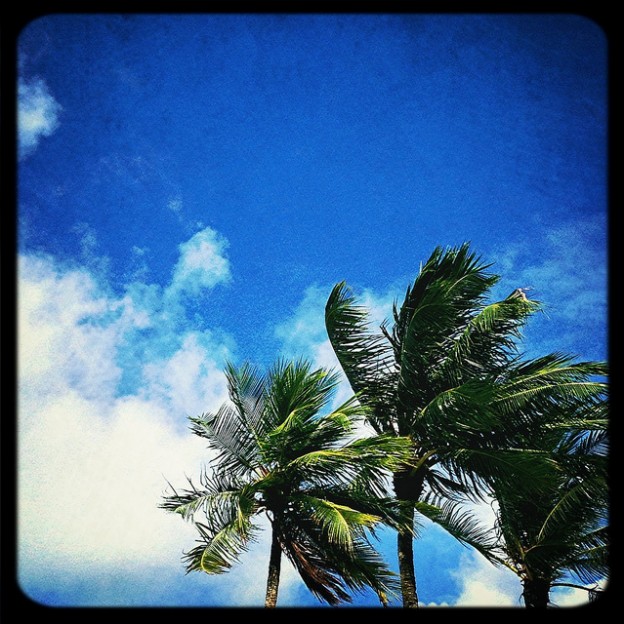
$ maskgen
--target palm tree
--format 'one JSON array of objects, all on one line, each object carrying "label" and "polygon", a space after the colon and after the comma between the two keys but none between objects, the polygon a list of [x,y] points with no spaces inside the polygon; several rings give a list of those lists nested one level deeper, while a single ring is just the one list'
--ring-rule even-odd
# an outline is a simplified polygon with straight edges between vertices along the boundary
[{"label": "palm tree", "polygon": [[[353,390],[369,409],[368,420],[378,434],[410,438],[413,457],[393,472],[394,493],[406,517],[415,518],[415,510],[430,516],[465,542],[481,549],[483,533],[470,518],[457,510],[462,497],[485,494],[488,478],[513,479],[520,470],[524,478],[538,484],[548,461],[546,457],[509,444],[506,432],[515,425],[507,415],[517,413],[519,407],[537,396],[546,401],[557,386],[564,394],[568,385],[550,370],[511,381],[508,370],[520,360],[517,344],[523,323],[540,308],[539,303],[528,300],[520,288],[501,301],[487,304],[485,298],[498,279],[465,244],[455,248],[436,248],[407,292],[400,308],[394,303],[392,330],[384,323],[378,332],[371,331],[366,309],[357,305],[350,289],[342,282],[334,287],[327,302],[325,314],[327,333],[336,355]],[[403,607],[418,607],[413,551],[413,534],[408,530],[398,529],[397,547]],[[515,375],[522,376],[523,369],[518,368]]]},{"label": "palm tree", "polygon": [[[519,576],[523,585],[523,596],[526,607],[547,607],[551,589],[560,585],[587,589],[581,585],[564,580],[570,574],[584,584],[595,584],[608,576],[608,502],[607,469],[608,432],[606,382],[592,381],[592,376],[607,377],[606,365],[599,363],[573,363],[564,357],[551,356],[540,361],[540,368],[567,369],[570,382],[582,388],[594,386],[595,391],[589,394],[559,396],[557,401],[547,403],[540,401],[523,407],[523,411],[536,410],[537,416],[530,419],[530,428],[519,424],[514,444],[542,451],[552,458],[547,474],[541,479],[538,489],[519,480],[512,482],[496,478],[491,481],[493,495],[498,505],[495,533],[497,538],[494,544],[482,551],[491,561],[506,566]],[[526,376],[537,372],[534,363],[524,367]],[[517,418],[518,423],[526,422],[527,418]]]},{"label": "palm tree", "polygon": [[308,362],[289,363],[279,360],[265,376],[248,363],[237,369],[229,364],[226,369],[230,400],[215,413],[191,419],[193,432],[209,441],[210,447],[217,452],[211,471],[205,470],[198,488],[189,480],[190,488],[166,496],[160,507],[193,520],[200,534],[199,545],[184,555],[188,571],[196,570],[214,574],[226,572],[255,539],[258,529],[254,521],[261,513],[269,517],[272,533],[265,607],[276,607],[282,552],[292,562],[305,584],[317,598],[332,605],[351,600],[349,591],[371,587],[385,605],[388,593],[396,589],[396,580],[372,545],[370,539],[381,520],[395,527],[401,526],[396,504],[383,496],[389,470],[394,470],[400,458],[405,459],[406,441],[388,436],[356,440],[356,426],[366,410],[353,400],[324,415],[320,413],[327,405],[338,382],[338,376],[324,369],[312,370]]}]

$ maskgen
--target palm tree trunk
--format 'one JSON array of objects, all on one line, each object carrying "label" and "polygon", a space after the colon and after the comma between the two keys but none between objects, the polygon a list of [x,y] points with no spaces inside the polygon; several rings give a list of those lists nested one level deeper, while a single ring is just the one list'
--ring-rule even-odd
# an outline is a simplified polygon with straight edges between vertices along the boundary
[{"label": "palm tree trunk", "polygon": [[[403,608],[415,608],[419,607],[416,583],[413,549],[413,533],[408,530],[399,530],[397,540],[397,548]],[[410,468],[395,473],[393,479],[394,490],[398,501],[404,506],[404,513],[410,527],[413,526],[415,513],[414,506],[414,501],[419,499],[422,492],[423,482],[423,474],[412,473]]]},{"label": "palm tree trunk", "polygon": [[279,583],[281,560],[281,549],[277,535],[277,531],[273,528],[272,533],[272,542],[271,546],[269,566],[265,604],[265,608],[272,608],[276,607]]},{"label": "palm tree trunk", "polygon": [[550,584],[548,580],[538,578],[534,579],[525,579],[523,582],[524,589],[523,594],[524,601],[527,608],[545,608],[548,606],[550,589]]},{"label": "palm tree trunk", "polygon": [[[413,534],[408,531],[399,531],[397,539],[397,547],[403,608],[415,608],[419,607],[416,585],[413,551]],[[408,513],[411,517],[413,523],[414,513],[414,508],[410,503],[410,509]]]}]

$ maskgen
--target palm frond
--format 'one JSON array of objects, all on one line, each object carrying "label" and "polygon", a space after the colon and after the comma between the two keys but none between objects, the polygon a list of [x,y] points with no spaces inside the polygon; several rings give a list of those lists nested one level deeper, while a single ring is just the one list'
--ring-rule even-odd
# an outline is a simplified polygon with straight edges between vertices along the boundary
[{"label": "palm frond", "polygon": [[[374,492],[368,487],[364,487],[360,484],[354,482],[345,486],[313,488],[305,489],[306,495],[325,500],[330,503],[352,508],[369,516],[378,518],[380,522],[397,530],[408,531],[413,530],[411,514],[407,515],[404,506],[387,492],[389,484],[386,484],[385,491]],[[374,524],[366,527],[374,534]]]},{"label": "palm frond", "polygon": [[228,404],[223,404],[215,414],[204,414],[200,417],[189,419],[191,423],[190,428],[193,433],[208,440],[211,447],[217,451],[216,461],[224,470],[236,475],[241,476],[252,473],[258,469],[260,457],[255,435],[241,418],[238,410]]},{"label": "palm frond", "polygon": [[517,355],[517,342],[520,337],[520,330],[528,318],[540,308],[537,302],[516,298],[507,299],[486,305],[467,320],[465,325],[457,336],[451,336],[438,375],[453,385],[458,385],[468,379],[496,373],[508,365],[509,361]]},{"label": "palm frond", "polygon": [[545,518],[539,532],[536,537],[537,542],[548,541],[561,535],[563,531],[569,531],[574,525],[582,527],[597,523],[600,519],[605,517],[607,512],[606,482],[600,478],[587,478],[576,482],[559,493],[556,502]]},{"label": "palm frond", "polygon": [[231,475],[215,473],[211,476],[204,472],[201,479],[203,488],[198,488],[188,479],[190,488],[175,492],[171,495],[165,497],[159,507],[179,514],[186,520],[193,519],[199,511],[208,519],[210,530],[218,531],[221,527],[233,522],[243,526],[247,524],[248,520],[258,509],[258,502],[255,495],[258,487],[240,481],[240,479]]},{"label": "palm frond", "polygon": [[471,494],[471,498],[477,500],[488,493],[493,483],[506,483],[524,495],[532,491],[532,496],[539,496],[542,485],[551,473],[558,468],[558,464],[548,452],[537,449],[512,448],[508,449],[488,449],[478,448],[464,448],[449,450],[444,459],[444,464],[453,479],[466,485]]},{"label": "palm frond", "polygon": [[431,379],[440,373],[440,368],[447,359],[449,349],[454,345],[469,321],[483,307],[485,294],[499,280],[498,276],[486,273],[489,265],[483,265],[475,254],[470,253],[468,243],[459,247],[445,249],[437,248],[424,266],[413,284],[408,290],[399,311],[395,310],[395,321],[392,338],[396,361],[400,363],[399,393],[402,404],[420,406],[432,397],[426,390],[431,390]]},{"label": "palm frond", "polygon": [[387,567],[381,556],[372,546],[366,537],[362,535],[355,537],[350,546],[337,542],[330,541],[328,532],[317,522],[310,519],[307,513],[287,517],[282,530],[283,538],[283,550],[299,572],[302,579],[310,591],[320,599],[331,605],[335,605],[341,602],[351,602],[352,598],[349,591],[361,591],[368,587],[372,588],[380,597],[382,603],[399,588],[396,577]]},{"label": "palm frond", "polygon": [[421,501],[415,504],[415,508],[418,512],[441,527],[463,544],[474,548],[488,559],[492,558],[496,544],[495,540],[489,527],[483,527],[472,512],[457,502],[441,500],[435,505]]},{"label": "palm frond", "polygon": [[363,403],[372,408],[367,418],[378,433],[393,431],[392,406],[392,388],[396,374],[392,349],[383,334],[373,333],[370,329],[370,323],[366,309],[355,304],[355,299],[351,290],[344,281],[333,288],[326,304],[325,313],[326,330],[334,351],[351,386]]},{"label": "palm frond", "polygon": [[581,539],[577,551],[563,563],[562,567],[569,570],[584,583],[596,583],[609,577],[610,573],[609,548],[610,542],[609,535],[609,531],[607,527],[602,527],[586,534]]},{"label": "palm frond", "polygon": [[339,381],[338,375],[330,371],[323,369],[312,370],[310,363],[303,360],[292,362],[278,360],[269,372],[268,377],[267,408],[272,430],[284,424],[293,411],[297,412],[300,418],[304,421],[314,416],[329,402]]},{"label": "palm frond", "polygon": [[359,511],[347,505],[339,504],[326,499],[309,496],[299,496],[297,502],[308,508],[308,512],[311,518],[319,523],[322,531],[327,533],[328,541],[333,544],[339,544],[348,550],[352,549],[355,538],[362,534],[365,528],[370,528],[381,521],[381,517],[372,514]]},{"label": "palm frond", "polygon": [[186,563],[187,572],[196,571],[201,571],[211,574],[220,574],[228,571],[234,563],[238,562],[241,555],[248,550],[250,543],[255,540],[254,528],[250,521],[241,525],[237,520],[225,525],[219,531],[214,532],[207,526],[200,523],[196,524],[201,536],[200,545],[196,547],[184,555],[183,559]]},{"label": "palm frond", "polygon": [[285,469],[290,473],[298,474],[300,478],[313,484],[333,484],[338,486],[349,481],[356,481],[374,491],[379,489],[390,473],[406,462],[411,456],[411,445],[408,439],[389,435],[359,439],[338,448],[311,451],[292,460]]}]

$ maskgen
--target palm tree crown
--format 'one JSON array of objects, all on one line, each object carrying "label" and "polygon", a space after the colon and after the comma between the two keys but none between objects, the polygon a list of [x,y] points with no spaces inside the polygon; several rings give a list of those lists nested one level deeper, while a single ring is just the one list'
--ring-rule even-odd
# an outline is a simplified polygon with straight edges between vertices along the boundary
[{"label": "palm tree crown", "polygon": [[389,436],[355,439],[357,423],[366,410],[352,399],[337,409],[323,414],[339,378],[325,369],[312,370],[309,363],[278,361],[266,376],[248,363],[237,369],[229,365],[226,370],[230,400],[215,413],[192,419],[192,432],[208,440],[216,454],[211,470],[203,473],[200,485],[165,497],[162,507],[194,521],[200,535],[199,544],[185,555],[187,569],[215,573],[226,572],[255,538],[258,530],[253,518],[265,513],[272,526],[272,543],[266,605],[275,606],[281,553],[288,557],[312,593],[329,604],[350,600],[349,591],[372,587],[384,603],[397,582],[371,544],[369,537],[378,523],[384,521],[399,527],[400,515],[392,500],[383,496],[388,470],[393,470],[408,448],[405,440]]},{"label": "palm tree crown", "polygon": [[[529,607],[547,607],[551,588],[557,585],[576,585],[565,580],[568,575],[584,584],[595,584],[608,577],[608,499],[607,454],[608,450],[607,383],[599,380],[607,376],[606,366],[601,363],[572,363],[560,356],[557,368],[574,372],[574,380],[569,382],[583,389],[579,394],[567,393],[555,402],[538,401],[523,406],[524,411],[532,410],[537,413],[530,419],[517,417],[519,424],[514,443],[544,452],[551,460],[538,484],[494,478],[491,482],[493,495],[498,506],[495,529],[496,539],[486,554],[491,561],[501,563],[516,573],[523,582],[525,604]],[[589,395],[584,391],[589,388],[595,389]]]},{"label": "palm tree crown", "polygon": [[[514,417],[519,413],[526,415],[526,428],[540,411],[520,410],[525,404],[554,401],[556,396],[589,396],[598,391],[591,383],[576,383],[574,370],[537,360],[532,367],[521,362],[517,343],[524,323],[541,307],[517,290],[501,301],[486,303],[486,296],[499,280],[466,245],[434,251],[406,292],[402,305],[394,304],[392,328],[384,323],[378,332],[371,331],[366,310],[358,305],[345,282],[335,285],[326,304],[326,326],[332,347],[354,391],[370,409],[369,421],[378,433],[409,437],[412,447],[412,458],[393,473],[394,491],[405,513],[416,509],[448,528],[457,537],[482,549],[484,534],[467,515],[460,513],[457,506],[462,497],[486,496],[492,479],[512,482],[520,476],[528,482],[539,483],[550,458],[513,442],[518,425]],[[404,607],[418,606],[412,550],[412,535],[399,530],[397,545]]]}]

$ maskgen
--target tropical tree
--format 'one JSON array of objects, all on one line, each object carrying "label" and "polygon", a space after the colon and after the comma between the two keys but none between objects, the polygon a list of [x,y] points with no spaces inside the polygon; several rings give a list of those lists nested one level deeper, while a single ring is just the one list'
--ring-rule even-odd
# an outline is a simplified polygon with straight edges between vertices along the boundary
[{"label": "tropical tree", "polygon": [[407,446],[406,440],[391,436],[358,439],[355,433],[366,409],[352,399],[337,409],[325,412],[338,381],[338,376],[325,369],[312,370],[309,363],[278,361],[266,375],[248,363],[238,368],[228,365],[226,369],[230,400],[215,413],[191,419],[193,433],[207,440],[216,454],[210,470],[204,470],[199,488],[189,480],[190,488],[165,495],[161,507],[193,521],[199,532],[199,544],[183,556],[188,571],[203,571],[210,574],[225,573],[257,537],[259,515],[268,517],[272,534],[265,606],[276,607],[282,553],[290,560],[311,592],[319,599],[332,605],[351,600],[349,592],[370,587],[377,593],[381,602],[386,605],[388,594],[397,588],[396,578],[373,547],[371,540],[376,526],[383,521],[397,528],[402,525],[396,503],[384,495],[389,470],[395,470],[399,461],[405,461]]},{"label": "tropical tree", "polygon": [[[608,577],[608,508],[607,454],[608,446],[607,392],[605,365],[601,363],[573,363],[564,357],[551,356],[540,361],[540,369],[567,370],[570,384],[575,384],[583,390],[579,395],[568,394],[551,403],[537,402],[523,407],[524,411],[537,409],[537,416],[530,419],[531,427],[522,426],[526,418],[519,418],[514,444],[542,451],[552,459],[537,488],[520,480],[492,479],[491,486],[497,509],[494,543],[481,551],[492,561],[504,565],[518,575],[522,582],[525,605],[530,608],[548,606],[551,589],[557,585],[586,589],[586,585],[593,585],[590,595],[596,595],[597,583]],[[537,373],[534,363],[531,371],[525,370],[526,375]],[[596,392],[584,393],[588,386],[594,386]]]},{"label": "tropical tree", "polygon": [[[436,248],[406,292],[402,305],[393,305],[393,326],[383,323],[378,332],[371,329],[367,310],[357,304],[350,288],[343,282],[335,285],[326,303],[325,318],[329,339],[345,374],[360,401],[369,407],[368,420],[378,434],[410,438],[412,458],[393,472],[393,491],[405,515],[414,518],[416,510],[445,526],[462,541],[482,550],[484,533],[469,516],[459,510],[464,497],[486,496],[490,479],[512,482],[520,473],[527,482],[538,484],[550,459],[544,454],[511,444],[506,431],[514,432],[514,417],[528,401],[552,402],[554,394],[590,394],[594,389],[568,385],[565,371],[560,374],[547,369],[528,374],[520,365],[518,342],[523,325],[541,306],[527,299],[522,288],[502,300],[487,304],[486,297],[499,279],[465,244],[454,248]],[[413,548],[413,532],[398,528],[397,545],[403,607],[418,607]],[[526,412],[528,421],[538,413],[534,410]]]}]

